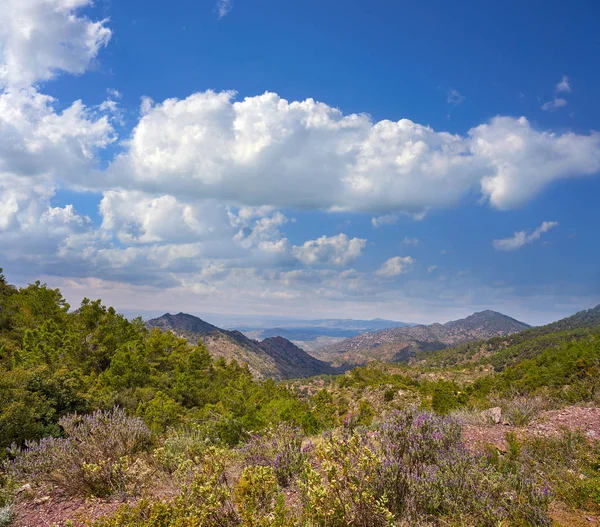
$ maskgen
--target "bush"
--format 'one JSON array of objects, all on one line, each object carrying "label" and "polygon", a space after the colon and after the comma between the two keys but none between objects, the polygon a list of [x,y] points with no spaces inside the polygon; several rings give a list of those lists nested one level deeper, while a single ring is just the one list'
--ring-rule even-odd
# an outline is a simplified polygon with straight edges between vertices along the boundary
[{"label": "bush", "polygon": [[170,430],[161,446],[154,451],[154,458],[161,468],[172,474],[185,465],[189,461],[197,463],[201,460],[207,448],[210,444],[210,440],[206,435],[205,430],[200,427],[191,425],[184,427]]},{"label": "bush", "polygon": [[98,411],[87,416],[71,415],[62,418],[59,422],[67,436],[63,438],[45,438],[38,442],[28,442],[24,449],[15,451],[16,456],[10,467],[12,473],[17,479],[31,481],[37,483],[51,483],[70,494],[106,495],[125,490],[131,479],[129,468],[132,462],[132,457],[148,448],[151,440],[151,433],[141,419],[128,417],[124,411],[118,408],[108,412]]},{"label": "bush", "polygon": [[468,452],[461,441],[461,428],[456,421],[430,413],[408,410],[392,413],[376,430],[344,429],[329,436],[317,446],[314,463],[307,463],[302,488],[307,520],[315,525],[330,526],[361,525],[389,525],[396,521],[412,525],[430,522],[434,524],[444,521],[451,525],[477,525],[494,527],[505,522],[517,525],[548,525],[547,515],[548,495],[529,466],[520,463],[508,470],[502,470],[484,456]]},{"label": "bush", "polygon": [[540,396],[525,396],[513,395],[512,397],[492,400],[493,406],[498,406],[502,409],[502,413],[511,424],[515,426],[527,426],[531,421],[537,417],[544,411],[549,409],[551,404],[548,396],[544,397]]},{"label": "bush", "polygon": [[268,430],[262,434],[255,434],[241,450],[245,466],[263,466],[272,468],[280,485],[284,487],[288,485],[293,477],[300,472],[307,454],[307,450],[302,448],[303,435],[301,429],[285,424],[280,424]]},{"label": "bush", "polygon": [[380,460],[374,451],[365,440],[365,436],[354,430],[350,431],[344,429],[327,435],[323,441],[316,446],[313,462],[306,462],[304,474],[300,486],[303,496],[305,525],[336,527],[345,527],[350,525],[380,527],[393,526],[394,517],[387,507],[386,496],[377,492]]},{"label": "bush", "polygon": [[235,489],[235,497],[242,523],[246,527],[283,527],[287,524],[283,496],[279,491],[277,480],[274,470],[270,467],[262,466],[248,466],[243,471]]},{"label": "bush", "polygon": [[124,504],[111,516],[100,519],[93,523],[93,527],[166,527],[170,526],[185,527],[225,527],[239,525],[239,518],[231,500],[231,493],[227,484],[223,462],[223,452],[213,447],[208,447],[204,458],[200,464],[191,468],[190,481],[182,490],[181,494],[171,502],[142,500],[135,505]]},{"label": "bush", "polygon": [[0,527],[4,527],[10,525],[13,519],[14,515],[11,505],[7,505],[0,507]]}]

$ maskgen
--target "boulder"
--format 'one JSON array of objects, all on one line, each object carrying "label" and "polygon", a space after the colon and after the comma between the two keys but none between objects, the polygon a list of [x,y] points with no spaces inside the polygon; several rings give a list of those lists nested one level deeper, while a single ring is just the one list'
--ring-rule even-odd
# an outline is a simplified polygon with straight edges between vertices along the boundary
[{"label": "boulder", "polygon": [[481,414],[483,419],[494,424],[500,424],[502,417],[502,412],[500,407],[495,407],[484,410]]}]

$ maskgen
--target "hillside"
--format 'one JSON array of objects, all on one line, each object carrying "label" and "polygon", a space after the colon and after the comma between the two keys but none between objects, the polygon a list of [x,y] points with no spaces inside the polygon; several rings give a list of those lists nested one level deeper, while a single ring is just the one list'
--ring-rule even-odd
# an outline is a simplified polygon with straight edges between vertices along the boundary
[{"label": "hillside", "polygon": [[239,331],[232,331],[219,328],[192,315],[181,313],[174,315],[167,313],[160,317],[146,321],[146,326],[150,328],[158,328],[164,331],[171,331],[177,335],[186,338],[190,343],[194,344],[200,341],[205,345],[212,356],[216,358],[222,357],[228,361],[233,359],[242,364],[246,364],[256,378],[273,378],[278,380],[296,378],[335,373],[334,368],[310,355],[286,339],[281,337],[266,339],[261,342],[249,338]]},{"label": "hillside", "polygon": [[399,361],[406,360],[420,351],[430,351],[460,344],[513,334],[530,328],[529,325],[497,312],[486,310],[469,316],[463,319],[448,322],[444,324],[419,325],[411,327],[390,328],[357,336],[326,347],[314,353],[320,359],[329,361],[336,365],[345,364],[362,364],[370,360],[391,361]]},{"label": "hillside", "polygon": [[420,359],[433,366],[455,366],[481,362],[493,364],[495,369],[499,370],[508,365],[518,361],[536,356],[539,352],[554,347],[559,344],[588,338],[591,335],[600,331],[600,305],[590,309],[581,311],[573,315],[543,326],[531,328],[508,336],[496,337],[483,341],[476,341],[430,353],[423,354]]}]

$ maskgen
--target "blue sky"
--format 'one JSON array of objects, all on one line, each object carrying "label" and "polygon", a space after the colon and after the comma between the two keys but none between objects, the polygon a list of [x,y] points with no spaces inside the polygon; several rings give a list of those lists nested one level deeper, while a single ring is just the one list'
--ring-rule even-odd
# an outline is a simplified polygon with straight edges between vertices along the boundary
[{"label": "blue sky", "polygon": [[547,322],[600,302],[600,257],[598,201],[600,194],[600,76],[597,2],[406,2],[366,2],[182,1],[172,4],[156,1],[10,0],[0,16],[0,265],[11,280],[24,284],[39,277],[63,290],[74,305],[84,296],[99,297],[121,309],[209,313],[370,318],[374,317],[421,322],[446,321],[484,308],[496,309],[531,323]]}]

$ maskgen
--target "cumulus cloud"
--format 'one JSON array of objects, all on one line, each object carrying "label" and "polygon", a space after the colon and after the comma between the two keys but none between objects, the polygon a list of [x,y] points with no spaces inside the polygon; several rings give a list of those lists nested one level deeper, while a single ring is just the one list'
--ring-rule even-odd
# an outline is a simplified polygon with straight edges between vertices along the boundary
[{"label": "cumulus cloud", "polygon": [[566,100],[562,98],[558,97],[556,97],[551,101],[549,101],[545,103],[541,106],[542,110],[547,111],[553,111],[566,106],[568,104]]},{"label": "cumulus cloud", "polygon": [[27,87],[37,82],[50,79],[60,72],[79,74],[85,72],[102,47],[106,46],[111,37],[111,30],[106,26],[107,20],[92,21],[83,16],[77,16],[77,11],[92,4],[92,0],[3,0],[3,6],[0,12],[0,86]]},{"label": "cumulus cloud", "polygon": [[343,115],[339,110],[312,100],[289,102],[272,92],[235,102],[233,92],[207,92],[194,94],[183,100],[169,99],[150,108],[134,129],[126,151],[115,160],[107,173],[112,185],[124,184],[154,193],[167,191],[176,196],[207,197],[248,206],[374,212],[385,216],[371,220],[374,226],[391,222],[397,212],[422,213],[429,208],[450,206],[477,188],[494,207],[505,209],[518,206],[530,199],[552,181],[563,178],[593,174],[600,170],[600,133],[585,135],[538,131],[524,118],[498,117],[472,129],[464,136],[440,132],[408,120],[372,122],[367,115]]},{"label": "cumulus cloud", "polygon": [[322,236],[315,240],[307,240],[302,246],[292,246],[292,254],[299,260],[307,265],[328,265],[345,266],[350,262],[358,258],[366,245],[366,239],[355,238],[349,239],[346,234],[342,233],[335,236],[328,237]]},{"label": "cumulus cloud", "polygon": [[103,218],[102,229],[116,235],[121,243],[129,244],[170,243],[185,243],[217,238],[227,234],[231,237],[233,232],[226,207],[213,201],[203,201],[192,204],[179,202],[171,195],[152,196],[133,191],[106,191],[100,205],[100,212]]},{"label": "cumulus cloud", "polygon": [[385,261],[375,274],[378,276],[387,278],[396,276],[408,272],[411,268],[415,261],[412,257],[408,256],[404,257],[396,256]]},{"label": "cumulus cloud", "polygon": [[560,93],[561,92],[565,92],[570,93],[571,89],[568,76],[567,77],[566,75],[562,77],[561,81],[556,84],[556,92]]},{"label": "cumulus cloud", "polygon": [[558,222],[554,221],[544,221],[541,225],[529,234],[525,231],[521,231],[515,232],[513,236],[508,238],[495,240],[493,241],[493,245],[496,250],[505,251],[512,251],[517,250],[528,244],[529,244],[539,239],[542,235],[558,225]]},{"label": "cumulus cloud", "polygon": [[10,175],[24,177],[47,176],[54,180],[76,178],[78,183],[86,176],[88,170],[95,165],[95,154],[116,140],[116,135],[107,115],[98,115],[89,109],[80,101],[75,102],[61,112],[57,112],[54,107],[55,99],[40,93],[33,87],[25,90],[7,91],[0,94],[0,135],[3,139],[0,143],[0,178]]}]

